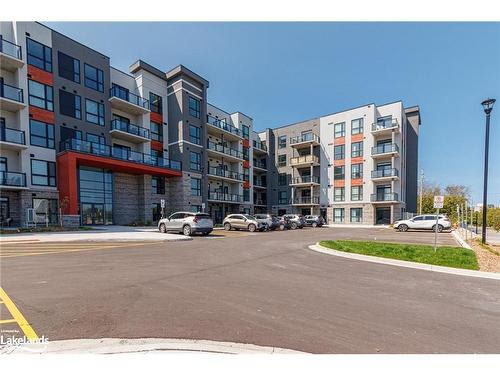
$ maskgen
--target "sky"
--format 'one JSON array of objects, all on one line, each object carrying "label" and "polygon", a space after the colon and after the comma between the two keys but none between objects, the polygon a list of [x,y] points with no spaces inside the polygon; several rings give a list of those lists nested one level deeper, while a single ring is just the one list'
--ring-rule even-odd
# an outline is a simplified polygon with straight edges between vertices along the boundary
[{"label": "sky", "polygon": [[492,113],[490,139],[488,202],[500,205],[500,23],[358,23],[344,22],[322,23],[133,23],[75,23],[45,22],[48,26],[109,56],[114,67],[128,72],[128,67],[139,58],[166,72],[181,63],[209,81],[208,101],[229,112],[240,111],[252,117],[256,131],[292,123],[371,103],[380,104],[401,100],[406,107],[420,105],[422,120],[419,141],[419,168],[423,169],[426,182],[442,186],[460,184],[471,187],[473,204],[482,202],[485,126],[485,116],[480,103],[489,96],[499,100]]}]

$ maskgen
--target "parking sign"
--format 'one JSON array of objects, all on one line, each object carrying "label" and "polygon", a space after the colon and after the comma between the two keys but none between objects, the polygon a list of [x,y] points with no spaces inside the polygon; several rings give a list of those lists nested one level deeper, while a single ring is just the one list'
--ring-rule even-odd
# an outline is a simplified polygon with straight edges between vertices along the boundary
[{"label": "parking sign", "polygon": [[165,208],[165,200],[163,199],[161,199],[160,203],[161,201],[161,208]]},{"label": "parking sign", "polygon": [[443,208],[444,202],[444,196],[434,196],[434,208]]}]

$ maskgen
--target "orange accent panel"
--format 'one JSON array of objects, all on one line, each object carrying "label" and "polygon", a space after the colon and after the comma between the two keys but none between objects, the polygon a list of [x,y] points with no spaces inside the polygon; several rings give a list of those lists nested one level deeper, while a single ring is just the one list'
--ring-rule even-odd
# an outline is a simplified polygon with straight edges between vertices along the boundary
[{"label": "orange accent panel", "polygon": [[243,184],[243,188],[247,189],[250,188],[250,185],[249,181],[244,181]]},{"label": "orange accent panel", "polygon": [[342,160],[334,160],[334,166],[340,166],[345,165],[345,159],[340,159]]},{"label": "orange accent panel", "polygon": [[151,112],[150,115],[150,120],[157,123],[163,123],[163,118],[162,114],[157,113],[153,112]]},{"label": "orange accent panel", "polygon": [[351,142],[357,142],[362,141],[364,137],[362,133],[360,134],[351,135]]},{"label": "orange accent panel", "polygon": [[28,73],[31,77],[28,76],[28,78],[38,82],[41,83],[52,86],[53,84],[53,74],[38,68],[31,65],[28,65]]},{"label": "orange accent panel", "polygon": [[59,193],[59,198],[60,202],[68,201],[64,214],[74,215],[78,215],[78,201],[77,178],[77,165],[75,153],[65,153],[57,157],[56,161],[57,163],[57,182]]},{"label": "orange accent panel", "polygon": [[250,165],[249,161],[245,160],[243,162],[243,167],[246,168],[250,168]]},{"label": "orange accent panel", "polygon": [[351,179],[351,186],[362,186],[363,184],[363,179],[359,178],[360,179]]},{"label": "orange accent panel", "polygon": [[250,147],[250,143],[248,139],[243,139],[242,143],[243,145],[243,147],[248,148]]},{"label": "orange accent panel", "polygon": [[155,140],[151,140],[151,149],[158,151],[163,151],[163,144],[160,142]]},{"label": "orange accent panel", "polygon": [[363,163],[363,157],[361,156],[359,157],[357,157],[351,158],[351,164],[354,164]]},{"label": "orange accent panel", "polygon": [[345,180],[334,180],[334,187],[344,187],[345,185]]},{"label": "orange accent panel", "polygon": [[44,109],[38,108],[30,105],[29,110],[30,118],[44,122],[49,123],[55,123],[55,117],[54,112],[48,111]]},{"label": "orange accent panel", "polygon": [[339,138],[335,138],[334,141],[334,145],[341,145],[345,144],[345,137],[341,137]]}]

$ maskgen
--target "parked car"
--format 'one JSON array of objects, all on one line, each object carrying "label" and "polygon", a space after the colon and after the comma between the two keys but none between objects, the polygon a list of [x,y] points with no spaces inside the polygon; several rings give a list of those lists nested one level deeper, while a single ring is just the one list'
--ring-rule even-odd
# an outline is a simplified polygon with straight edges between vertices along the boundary
[{"label": "parked car", "polygon": [[189,236],[195,233],[202,233],[203,235],[207,235],[213,231],[213,222],[210,216],[205,213],[183,212],[175,212],[167,218],[160,219],[158,223],[158,228],[161,233],[172,232],[177,232],[182,233],[187,236]]},{"label": "parked car", "polygon": [[[407,220],[399,220],[394,223],[394,228],[401,232],[405,232],[409,229],[424,230],[435,230],[436,222],[436,215],[419,215]],[[438,222],[438,232],[442,232],[443,230],[451,228],[451,222],[446,215],[439,215]]]},{"label": "parked car", "polygon": [[268,214],[255,214],[254,217],[260,222],[267,225],[267,229],[272,230],[276,230],[279,226],[279,220],[277,216],[276,215]]},{"label": "parked car", "polygon": [[283,216],[283,217],[288,219],[289,221],[290,219],[290,225],[291,229],[295,229],[299,228],[302,229],[305,225],[305,221],[303,216],[302,215],[292,214],[288,214]]},{"label": "parked car", "polygon": [[238,230],[242,229],[243,230],[247,230],[251,232],[254,232],[258,230],[262,231],[266,229],[266,225],[258,221],[254,216],[245,214],[231,214],[226,217],[223,222],[224,229],[227,230],[235,229]]},{"label": "parked car", "polygon": [[279,217],[277,217],[278,221],[278,229],[282,231],[286,229],[291,229],[291,221],[287,218],[283,216]]},{"label": "parked car", "polygon": [[320,227],[324,225],[326,223],[325,222],[324,218],[318,215],[307,215],[303,218],[305,219],[305,224],[309,226],[316,227]]}]

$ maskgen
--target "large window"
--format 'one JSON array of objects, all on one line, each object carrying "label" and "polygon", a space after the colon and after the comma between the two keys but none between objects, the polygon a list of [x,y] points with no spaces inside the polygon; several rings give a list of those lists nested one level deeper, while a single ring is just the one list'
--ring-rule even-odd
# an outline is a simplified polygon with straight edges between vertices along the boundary
[{"label": "large window", "polygon": [[346,137],[345,136],[345,124],[343,121],[342,123],[338,123],[334,125],[334,138]]},{"label": "large window", "polygon": [[243,159],[248,161],[250,157],[249,156],[249,148],[245,147],[242,148],[243,155]]},{"label": "large window", "polygon": [[286,166],[286,155],[278,155],[278,167],[282,167]]},{"label": "large window", "polygon": [[354,134],[359,134],[363,133],[363,118],[358,118],[360,119],[355,119],[351,121],[351,134],[356,135]]},{"label": "large window", "polygon": [[358,179],[363,177],[363,164],[352,164],[351,167],[351,179]]},{"label": "large window", "polygon": [[362,208],[351,208],[350,211],[350,221],[353,222],[362,222],[363,210]]},{"label": "large window", "polygon": [[334,222],[344,222],[345,218],[344,215],[344,208],[334,208]]},{"label": "large window", "polygon": [[201,118],[201,101],[191,96],[190,95],[188,100],[189,110],[189,114],[194,117],[199,118]]},{"label": "large window", "polygon": [[162,97],[151,92],[149,94],[150,110],[153,112],[161,114],[163,113],[162,106]]},{"label": "large window", "polygon": [[27,58],[28,64],[32,65],[48,72],[52,72],[52,49],[44,45],[29,38],[27,38]]},{"label": "large window", "polygon": [[[105,137],[89,133],[87,133],[86,136],[86,140],[89,142],[100,145],[106,145],[106,141]],[[95,146],[94,144],[93,146]]]},{"label": "large window", "polygon": [[191,178],[191,195],[194,196],[201,196],[201,179],[195,178]]},{"label": "large window", "polygon": [[360,157],[363,156],[363,142],[356,142],[351,144],[351,156],[352,158],[356,157]]},{"label": "large window", "polygon": [[165,194],[165,181],[164,177],[157,176],[153,176],[152,179],[152,193],[155,194]]},{"label": "large window", "polygon": [[28,81],[29,103],[30,105],[44,109],[49,111],[53,111],[53,88],[50,86],[31,80]]},{"label": "large window", "polygon": [[283,135],[278,138],[278,148],[286,148],[287,139],[286,135]]},{"label": "large window", "polygon": [[32,198],[32,204],[37,216],[37,222],[49,223],[50,224],[58,224],[58,210],[57,199],[48,199]]},{"label": "large window", "polygon": [[195,144],[200,145],[201,143],[201,130],[200,128],[190,124],[189,129],[189,136],[190,142]]},{"label": "large window", "polygon": [[351,200],[354,201],[359,201],[363,200],[363,187],[361,186],[352,186],[351,189]]},{"label": "large window", "polygon": [[288,175],[285,173],[280,173],[278,177],[278,182],[279,186],[286,186],[288,183]]},{"label": "large window", "polygon": [[335,167],[334,168],[334,179],[337,180],[344,180],[345,178],[345,166],[337,166]]},{"label": "large window", "polygon": [[86,109],[85,107],[86,113],[86,121],[92,123],[103,126],[105,125],[104,104],[96,102],[89,99],[86,99]]},{"label": "large window", "polygon": [[242,125],[242,134],[245,139],[249,139],[249,127],[245,125]]},{"label": "large window", "polygon": [[243,191],[243,201],[248,202],[250,201],[250,190],[246,188],[244,188]]},{"label": "large window", "polygon": [[334,201],[338,202],[339,201],[344,201],[345,199],[345,188],[343,187],[337,187],[335,188],[334,189]]},{"label": "large window", "polygon": [[163,128],[162,124],[157,123],[152,121],[150,121],[151,139],[154,140],[161,142],[163,141]]},{"label": "large window", "polygon": [[59,90],[59,101],[60,113],[64,115],[72,117],[77,119],[81,119],[81,97],[72,93],[63,90]]},{"label": "large window", "polygon": [[288,204],[288,192],[286,191],[280,191],[278,197],[278,204]]},{"label": "large window", "polygon": [[92,89],[102,92],[104,92],[104,75],[102,70],[87,64],[84,65],[85,86]]},{"label": "large window", "polygon": [[113,224],[113,175],[111,171],[95,168],[80,166],[78,171],[79,175],[78,185],[79,189],[79,199],[81,219],[83,225],[104,224]]},{"label": "large window", "polygon": [[191,170],[200,171],[201,169],[201,154],[196,152],[190,151],[190,168]]},{"label": "large window", "polygon": [[51,162],[42,160],[31,159],[31,181],[32,185],[47,186],[56,186],[56,166],[55,162]]},{"label": "large window", "polygon": [[340,160],[345,159],[345,145],[336,145],[338,146],[334,146],[334,160]]},{"label": "large window", "polygon": [[30,145],[54,149],[55,147],[54,125],[31,119],[30,120]]},{"label": "large window", "polygon": [[65,54],[61,52],[58,52],[58,68],[59,76],[67,79],[80,84],[80,62],[79,60]]}]

